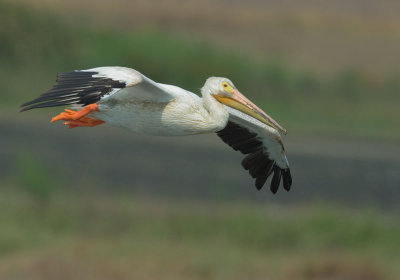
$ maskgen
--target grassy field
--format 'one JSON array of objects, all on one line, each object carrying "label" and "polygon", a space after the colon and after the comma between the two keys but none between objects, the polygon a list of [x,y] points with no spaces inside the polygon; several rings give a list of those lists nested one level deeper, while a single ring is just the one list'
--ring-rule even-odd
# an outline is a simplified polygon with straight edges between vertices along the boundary
[{"label": "grassy field", "polygon": [[289,64],[284,64],[282,60],[262,58],[233,50],[227,51],[199,40],[182,37],[158,30],[146,28],[130,30],[110,28],[96,28],[91,25],[80,25],[43,11],[21,7],[5,2],[0,2],[0,16],[2,23],[0,30],[0,58],[2,62],[0,66],[0,86],[2,98],[1,111],[14,113],[19,104],[36,96],[51,86],[55,79],[56,72],[69,71],[73,69],[83,69],[96,66],[111,65],[129,66],[137,69],[157,81],[175,84],[193,91],[197,93],[207,77],[214,75],[230,77],[241,91],[251,98],[293,133],[336,135],[398,139],[400,135],[397,129],[400,121],[397,105],[399,101],[399,83],[394,74],[378,80],[349,68],[341,70],[330,78],[323,78],[316,74],[305,70],[296,70]]},{"label": "grassy field", "polygon": [[266,206],[236,203],[219,203],[158,199],[123,194],[115,195],[88,192],[78,195],[60,192],[45,200],[38,200],[25,193],[9,189],[0,198],[1,209],[0,214],[1,227],[0,236],[0,279],[86,279],[218,279],[320,279],[361,280],[396,279],[400,272],[398,262],[400,247],[400,226],[398,213],[386,214],[377,212],[372,209],[355,209],[339,210],[325,206],[299,206],[285,207],[270,205]]}]

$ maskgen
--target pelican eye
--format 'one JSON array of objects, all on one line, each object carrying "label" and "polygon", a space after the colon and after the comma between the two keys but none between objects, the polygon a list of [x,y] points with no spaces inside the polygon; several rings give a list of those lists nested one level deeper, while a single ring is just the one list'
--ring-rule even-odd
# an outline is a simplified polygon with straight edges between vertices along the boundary
[{"label": "pelican eye", "polygon": [[226,82],[222,82],[222,86],[223,86],[225,91],[230,92],[232,91],[232,89],[231,85]]},{"label": "pelican eye", "polygon": [[225,91],[231,93],[232,93],[233,89],[232,88],[227,82],[223,82],[222,85]]}]

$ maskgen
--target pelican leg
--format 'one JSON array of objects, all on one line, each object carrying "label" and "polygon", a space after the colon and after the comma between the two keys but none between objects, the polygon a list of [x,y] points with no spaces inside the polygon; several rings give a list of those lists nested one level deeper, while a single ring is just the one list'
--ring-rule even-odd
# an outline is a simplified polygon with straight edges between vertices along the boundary
[{"label": "pelican leg", "polygon": [[82,109],[78,111],[68,110],[70,109],[65,109],[65,111],[56,116],[52,118],[51,122],[59,121],[60,120],[65,120],[64,124],[69,126],[69,128],[82,127],[91,127],[99,125],[105,122],[101,120],[88,117],[86,115],[94,111],[98,111],[98,107],[97,104],[91,104],[87,106],[86,106]]},{"label": "pelican leg", "polygon": [[93,127],[104,123],[104,121],[97,119],[87,117],[83,117],[78,120],[72,120],[64,122],[65,125],[68,125],[69,128],[82,127]]}]

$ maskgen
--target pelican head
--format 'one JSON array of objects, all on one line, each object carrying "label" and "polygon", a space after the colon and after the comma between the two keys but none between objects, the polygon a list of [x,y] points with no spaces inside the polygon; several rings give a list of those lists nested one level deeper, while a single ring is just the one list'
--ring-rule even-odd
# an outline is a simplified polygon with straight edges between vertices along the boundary
[{"label": "pelican head", "polygon": [[225,105],[240,111],[283,133],[284,135],[288,131],[281,126],[273,119],[237,90],[237,89],[229,79],[220,77],[209,77],[206,82],[202,89],[202,92],[208,92],[212,96],[219,102]]}]

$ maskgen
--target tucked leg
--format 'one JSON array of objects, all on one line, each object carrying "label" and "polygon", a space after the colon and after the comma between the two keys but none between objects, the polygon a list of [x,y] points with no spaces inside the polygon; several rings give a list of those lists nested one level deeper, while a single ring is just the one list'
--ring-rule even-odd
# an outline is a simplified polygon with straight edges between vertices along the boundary
[{"label": "tucked leg", "polygon": [[78,120],[72,120],[64,122],[64,124],[69,126],[69,128],[82,127],[93,127],[104,123],[104,121],[97,119],[87,117],[83,117]]},{"label": "tucked leg", "polygon": [[90,104],[78,111],[74,111],[66,109],[65,112],[61,113],[53,118],[52,118],[51,122],[54,122],[60,120],[67,120],[65,121],[72,120],[77,120],[81,118],[94,111],[98,111],[98,106],[95,102],[94,104]]},{"label": "tucked leg", "polygon": [[79,111],[75,111],[67,109],[63,112],[56,116],[52,118],[51,122],[62,120],[67,121],[63,124],[65,124],[69,126],[69,128],[82,127],[91,127],[104,123],[104,121],[103,121],[85,116],[94,111],[98,111],[98,107],[95,103],[86,106],[80,110]]}]

